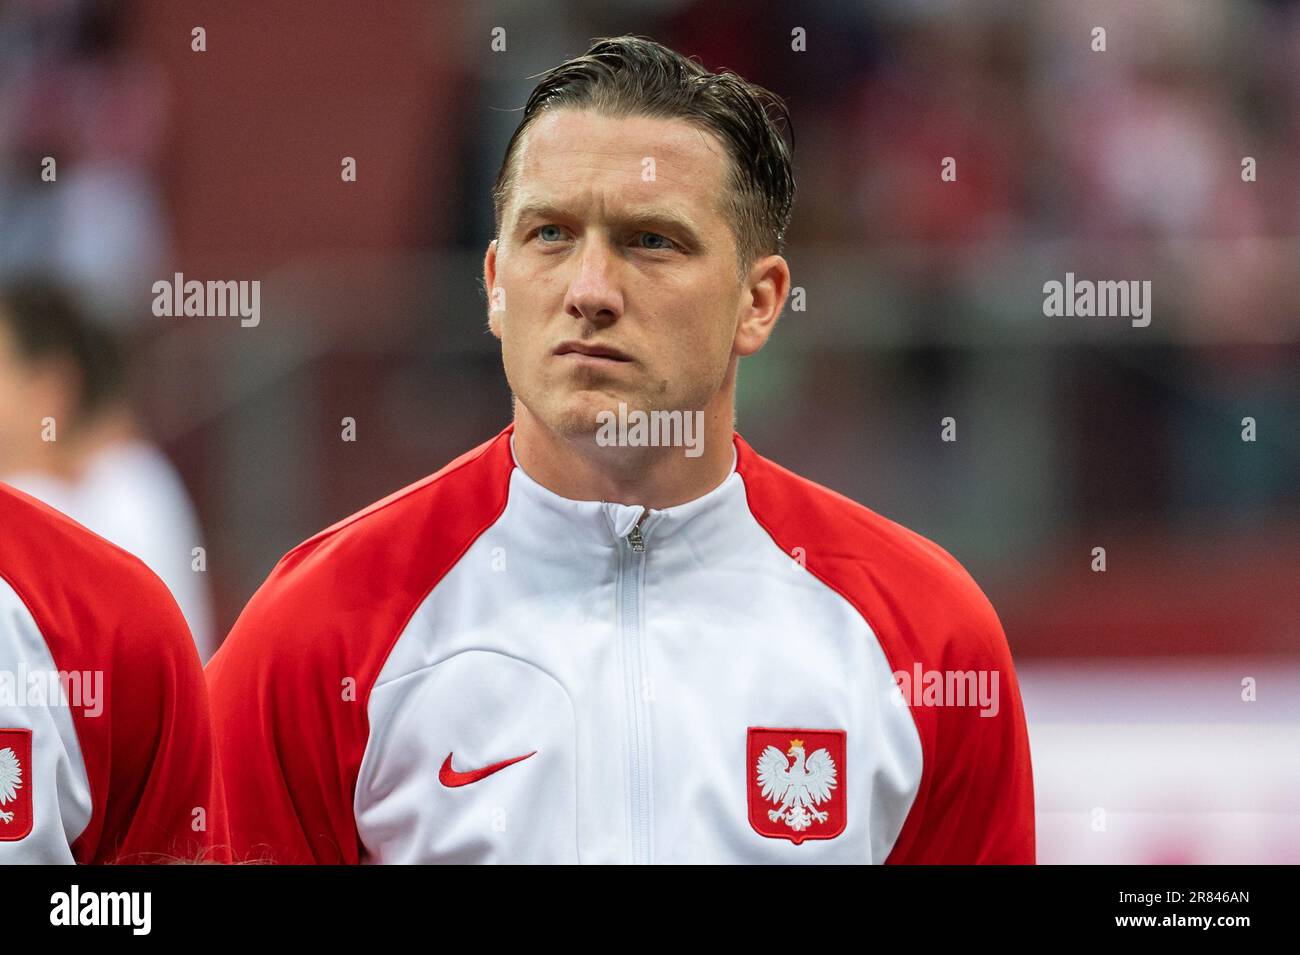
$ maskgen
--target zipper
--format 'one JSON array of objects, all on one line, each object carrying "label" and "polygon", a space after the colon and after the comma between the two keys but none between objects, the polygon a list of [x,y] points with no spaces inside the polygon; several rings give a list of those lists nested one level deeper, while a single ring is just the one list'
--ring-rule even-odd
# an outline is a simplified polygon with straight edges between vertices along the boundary
[{"label": "zipper", "polygon": [[651,863],[650,759],[649,717],[644,696],[641,660],[641,634],[640,581],[644,567],[645,541],[641,526],[650,511],[647,507],[626,537],[627,549],[620,555],[621,573],[621,609],[624,649],[626,692],[628,701],[631,805],[632,861],[639,864]]},{"label": "zipper", "polygon": [[639,520],[626,537],[632,551],[636,553],[643,553],[645,549],[644,539]]}]

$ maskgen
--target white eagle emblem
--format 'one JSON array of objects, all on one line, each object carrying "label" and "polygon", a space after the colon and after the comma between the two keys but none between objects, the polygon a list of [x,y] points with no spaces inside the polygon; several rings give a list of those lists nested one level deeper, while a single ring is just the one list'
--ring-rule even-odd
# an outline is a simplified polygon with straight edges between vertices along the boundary
[{"label": "white eagle emblem", "polygon": [[[13,802],[17,799],[17,791],[22,788],[22,766],[20,761],[12,748],[6,747],[0,750],[0,807]],[[12,823],[14,819],[14,813],[0,810],[0,822],[7,824]]]},{"label": "white eagle emblem", "polygon": [[[803,740],[793,738],[785,755],[776,746],[768,745],[759,757],[756,767],[762,798],[777,804],[777,809],[768,809],[767,814],[772,823],[781,820],[796,833],[810,827],[812,821],[825,822],[829,814],[814,808],[820,803],[829,801],[836,784],[837,770],[833,759],[825,748],[819,748],[806,758]],[[789,763],[788,756],[794,756],[793,766]]]}]

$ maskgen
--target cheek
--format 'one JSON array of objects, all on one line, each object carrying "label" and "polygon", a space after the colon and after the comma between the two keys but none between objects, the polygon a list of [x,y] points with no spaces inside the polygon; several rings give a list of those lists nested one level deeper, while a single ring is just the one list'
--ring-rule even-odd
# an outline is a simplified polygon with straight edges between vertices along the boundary
[{"label": "cheek", "polygon": [[715,300],[707,302],[683,302],[674,313],[672,306],[663,314],[680,316],[682,321],[665,322],[659,348],[655,350],[656,357],[652,364],[652,376],[658,386],[654,390],[663,397],[671,392],[679,393],[678,400],[693,402],[702,400],[701,395],[710,392],[724,380],[731,357],[734,333],[723,305]]},{"label": "cheek", "polygon": [[693,313],[694,318],[686,327],[680,330],[681,354],[686,362],[711,373],[729,362],[733,346],[735,331],[731,303],[714,298],[699,304]]},{"label": "cheek", "polygon": [[513,276],[503,300],[504,307],[495,317],[500,343],[502,362],[508,382],[516,392],[526,387],[526,380],[535,374],[539,363],[536,353],[540,346],[540,323],[536,309],[535,295],[528,291],[527,282]]},{"label": "cheek", "polygon": [[504,306],[498,318],[503,339],[508,337],[518,342],[540,334],[546,318],[548,305],[552,295],[551,288],[552,282],[548,279],[516,269],[511,271],[501,287],[503,291],[499,302]]}]

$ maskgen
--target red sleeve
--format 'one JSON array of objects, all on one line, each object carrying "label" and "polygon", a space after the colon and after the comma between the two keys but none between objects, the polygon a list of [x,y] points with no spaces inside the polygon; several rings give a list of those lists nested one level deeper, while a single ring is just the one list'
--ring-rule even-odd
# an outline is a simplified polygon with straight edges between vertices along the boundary
[{"label": "red sleeve", "polygon": [[983,669],[998,676],[996,715],[982,716],[979,708],[963,706],[913,707],[922,741],[924,764],[921,782],[915,801],[887,862],[906,864],[1033,864],[1035,860],[1035,819],[1029,744],[1020,693],[1005,636],[992,608],[980,595],[984,611],[973,619],[973,629],[948,642],[938,661],[924,661],[924,668],[963,671]]},{"label": "red sleeve", "polygon": [[233,860],[274,864],[357,864],[361,853],[352,810],[353,787],[368,734],[360,674],[347,658],[346,629],[365,627],[368,622],[341,609],[335,620],[319,613],[329,599],[328,584],[314,575],[300,579],[293,570],[303,555],[295,551],[285,558],[250,602],[206,670],[225,786]]},{"label": "red sleeve", "polygon": [[105,718],[96,719],[74,711],[94,801],[94,812],[89,825],[72,847],[74,858],[83,863],[159,864],[228,861],[224,803],[210,721],[206,688],[196,648],[175,601],[158,579],[141,588],[138,602],[120,631],[105,697]]},{"label": "red sleeve", "polygon": [[71,706],[72,722],[92,801],[88,824],[69,849],[78,863],[143,863],[225,861],[224,805],[209,720],[207,693],[197,652],[184,618],[167,588],[141,561],[33,498],[0,484],[0,571],[34,619],[57,670],[102,679],[102,706]]},{"label": "red sleeve", "polygon": [[915,797],[886,863],[1035,863],[1035,823],[1029,743],[1018,684],[1005,634],[988,599],[958,561],[933,542],[833,492],[816,485],[757,455],[737,436],[738,461],[754,516],[786,553],[803,548],[807,569],[842,596],[866,619],[894,673],[983,671],[989,681],[997,674],[997,715],[981,716],[981,706],[908,705],[921,743],[922,771]]}]

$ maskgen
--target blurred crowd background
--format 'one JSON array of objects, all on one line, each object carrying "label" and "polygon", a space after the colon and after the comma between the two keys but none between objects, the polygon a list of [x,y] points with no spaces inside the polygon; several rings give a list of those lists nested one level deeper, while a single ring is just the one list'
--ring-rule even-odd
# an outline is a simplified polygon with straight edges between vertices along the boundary
[{"label": "blurred crowd background", "polygon": [[[145,558],[175,590],[206,658],[280,555],[312,533],[433,470],[505,426],[511,413],[496,341],[486,331],[480,267],[493,228],[489,189],[535,74],[585,50],[594,36],[640,33],[784,96],[793,114],[798,191],[787,257],[808,307],[786,312],[769,347],[740,366],[739,429],[760,452],[936,540],[969,567],[1000,613],[1021,674],[1034,749],[1041,861],[1300,862],[1300,92],[1300,3],[1257,0],[798,2],[787,0],[570,0],[566,2],[139,2],[14,0],[0,5],[0,281],[40,270],[69,297],[0,307],[0,479],[30,488]],[[179,272],[188,278],[261,280],[261,324],[244,329],[236,318],[154,318],[152,283]],[[1044,317],[1042,284],[1070,271],[1082,278],[1152,280],[1152,321]],[[60,408],[60,451],[36,441],[35,408]],[[943,417],[957,419],[957,442],[938,440]],[[357,159],[357,182],[341,182],[342,157]],[[939,181],[944,156],[957,159],[957,181]],[[43,157],[57,158],[57,181],[41,180]],[[206,29],[207,52],[191,50],[193,27]],[[791,50],[793,28],[807,30],[807,52]],[[341,441],[342,418],[356,420],[357,441]],[[1256,160],[1257,181],[1242,182],[1243,158]],[[1106,52],[1093,51],[1093,27],[1106,28]],[[1106,572],[1094,572],[1094,547],[1106,548]],[[1242,441],[1244,417],[1256,421],[1255,441]]]}]

